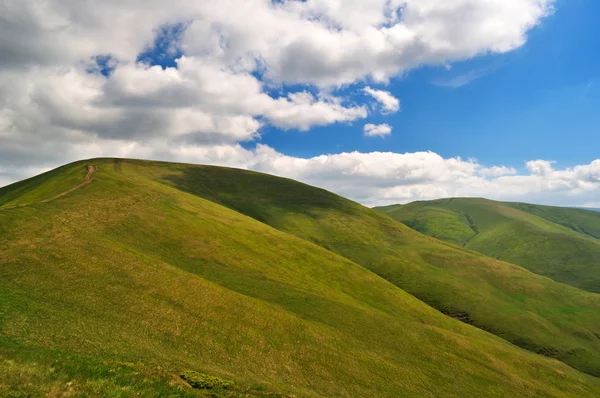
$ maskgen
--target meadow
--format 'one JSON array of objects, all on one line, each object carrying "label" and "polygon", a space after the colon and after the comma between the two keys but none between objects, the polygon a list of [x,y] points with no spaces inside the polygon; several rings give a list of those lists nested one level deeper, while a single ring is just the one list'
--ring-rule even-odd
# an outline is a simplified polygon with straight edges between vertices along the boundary
[{"label": "meadow", "polygon": [[[119,159],[94,159],[71,164],[0,190],[0,396],[218,396],[349,397],[454,396],[525,397],[548,396],[594,397],[600,395],[599,368],[600,301],[597,296],[534,274],[519,267],[426,237],[393,219],[328,192],[289,180],[235,169]],[[214,390],[194,389],[179,376],[186,372],[196,372],[234,382],[229,388]],[[51,201],[43,202],[83,182],[90,165],[97,167],[89,184]]]}]

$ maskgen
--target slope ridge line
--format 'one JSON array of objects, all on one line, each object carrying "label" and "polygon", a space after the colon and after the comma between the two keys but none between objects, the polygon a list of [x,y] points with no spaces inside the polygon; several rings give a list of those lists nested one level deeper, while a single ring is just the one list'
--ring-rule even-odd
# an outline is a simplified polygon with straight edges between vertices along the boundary
[{"label": "slope ridge line", "polygon": [[94,172],[98,171],[98,167],[93,165],[87,165],[88,171],[83,182],[73,187],[50,198],[36,202],[22,204],[4,207],[0,207],[0,211],[10,209],[23,207],[28,206],[39,203],[47,203],[54,200],[64,196],[92,182],[91,176]]}]

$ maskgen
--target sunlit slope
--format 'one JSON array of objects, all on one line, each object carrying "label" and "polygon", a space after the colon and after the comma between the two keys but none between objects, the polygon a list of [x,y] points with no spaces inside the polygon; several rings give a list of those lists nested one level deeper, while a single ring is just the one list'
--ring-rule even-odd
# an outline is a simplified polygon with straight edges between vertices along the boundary
[{"label": "sunlit slope", "polygon": [[212,167],[181,168],[176,172],[166,173],[160,178],[155,171],[152,177],[185,191],[222,204],[277,228],[313,242],[358,263],[433,306],[450,315],[478,326],[529,350],[557,358],[579,369],[600,376],[600,296],[579,290],[537,275],[517,266],[503,262],[427,237],[384,215],[326,191],[290,180],[252,172]]},{"label": "sunlit slope", "polygon": [[[488,396],[599,396],[600,384],[597,379],[574,370],[560,362],[522,350],[497,337],[443,315],[368,270],[332,252],[219,205],[174,188],[171,184],[201,170],[227,185],[232,170],[138,161],[95,160],[68,165],[66,172],[84,179],[87,164],[99,166],[91,183],[53,201],[0,210],[0,397],[13,390],[32,395],[161,396],[195,394],[175,378],[181,370],[192,369],[235,380],[237,386],[249,386],[250,392],[233,396],[265,396],[271,392],[311,397]],[[62,174],[48,174],[29,189],[53,191],[52,184],[61,184]],[[4,194],[13,194],[13,186],[4,189]]]},{"label": "sunlit slope", "polygon": [[588,291],[600,293],[600,213],[587,210],[533,205],[521,203],[508,203],[479,199],[455,198],[384,207],[378,210],[427,235],[458,244],[496,258],[520,265],[534,272]]},{"label": "sunlit slope", "polygon": [[13,207],[25,205],[38,202],[49,199],[78,185],[84,181],[85,177],[81,175],[81,168],[74,168],[69,165],[67,165],[23,181],[4,187],[0,187],[0,208],[5,207]]}]

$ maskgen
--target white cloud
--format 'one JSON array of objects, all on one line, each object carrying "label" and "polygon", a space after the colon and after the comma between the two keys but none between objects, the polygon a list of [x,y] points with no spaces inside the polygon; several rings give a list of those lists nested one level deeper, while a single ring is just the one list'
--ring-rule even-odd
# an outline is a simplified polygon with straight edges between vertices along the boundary
[{"label": "white cloud", "polygon": [[367,110],[363,107],[353,107],[347,108],[342,105],[339,98],[325,96],[317,100],[312,94],[305,92],[289,94],[287,99],[280,98],[277,100],[267,102],[263,111],[264,115],[270,120],[273,125],[282,128],[298,128],[301,130],[307,130],[314,126],[326,125],[338,122],[349,122],[360,118],[361,119],[367,117]]},{"label": "white cloud", "polygon": [[531,161],[526,162],[526,167],[531,174],[536,175],[547,176],[551,175],[554,171],[552,165],[555,162],[544,160],[537,160]]},{"label": "white cloud", "polygon": [[105,1],[93,3],[53,0],[34,2],[7,0],[0,5],[0,13],[3,17],[0,33],[1,64],[5,67],[72,63],[86,60],[94,55],[111,54],[125,62],[134,61],[139,52],[149,46],[157,29],[167,23],[185,22],[190,25],[180,44],[189,56],[217,59],[224,64],[261,62],[273,79],[290,82],[316,83],[322,85],[350,83],[368,76],[383,81],[405,70],[427,63],[437,64],[470,57],[487,52],[502,53],[518,48],[526,41],[526,32],[552,11],[553,0],[447,0],[442,3],[437,0],[394,0],[332,1],[322,0],[273,2],[265,0],[200,1],[174,0],[167,2],[156,0]]},{"label": "white cloud", "polygon": [[[355,152],[318,156],[307,159],[285,156],[266,146],[259,145],[255,151],[244,152],[236,166],[293,178],[330,190],[368,205],[380,205],[449,197],[486,197],[492,199],[529,202],[553,205],[580,205],[596,201],[600,193],[600,159],[571,169],[556,170],[551,174],[542,175],[533,173],[496,176],[489,175],[490,170],[500,170],[485,167],[472,160],[464,160],[460,158],[444,158],[433,152],[400,153],[382,152],[361,153]],[[504,168],[505,173],[514,174],[510,168]]]},{"label": "white cloud", "polygon": [[515,168],[503,166],[491,166],[493,167],[483,168],[478,171],[478,175],[485,177],[499,177],[509,175],[513,175],[517,174],[517,170]]},{"label": "white cloud", "polygon": [[273,98],[263,91],[262,83],[254,76],[247,72],[228,69],[216,64],[194,58],[183,57],[178,60],[178,69],[172,68],[149,67],[137,64],[121,67],[107,80],[106,88],[102,102],[110,105],[127,107],[178,108],[197,108],[211,114],[232,115],[263,116],[270,120],[273,125],[287,129],[292,128],[307,130],[314,126],[326,125],[338,122],[348,122],[368,116],[366,110],[363,106],[344,107],[340,98],[322,95],[319,99],[307,92],[289,93],[287,97]]},{"label": "white cloud", "polygon": [[435,80],[431,83],[438,86],[453,88],[459,88],[469,84],[484,77],[489,74],[493,72],[495,68],[483,68],[470,71],[466,73],[450,78],[443,78]]},{"label": "white cloud", "polygon": [[[502,53],[518,48],[526,41],[527,32],[552,11],[553,0],[367,0],[339,1],[319,0],[274,2],[267,0],[190,1],[186,0],[107,0],[93,3],[61,0],[32,1],[8,0],[0,4],[0,185],[72,160],[95,156],[127,156],[238,165],[268,171],[285,173],[370,203],[378,197],[396,200],[454,193],[460,184],[473,182],[474,186],[489,186],[497,175],[471,162],[441,158],[434,154],[342,154],[303,159],[291,158],[259,144],[254,152],[243,149],[238,143],[259,139],[262,125],[304,130],[334,123],[350,123],[367,117],[367,106],[339,96],[338,88],[347,85],[363,86],[366,81],[381,83],[424,64],[444,64],[486,53]],[[186,54],[177,60],[177,68],[152,67],[135,61],[140,54],[151,47],[161,27],[183,23],[188,28],[168,48]],[[556,179],[560,172],[535,164],[530,166],[540,190],[565,187],[577,180],[576,189],[587,193],[594,185],[595,168],[572,169],[573,176]],[[388,92],[365,87],[365,92],[377,99],[384,112],[397,112],[401,103]],[[106,56],[113,73],[105,78],[95,61],[98,56]],[[390,126],[380,125],[367,130],[372,133],[389,134]],[[357,178],[364,179],[367,189],[358,193],[353,190]],[[285,169],[291,163],[305,174]],[[284,89],[294,84],[301,88],[289,93]],[[281,95],[271,94],[277,86],[283,88]]]},{"label": "white cloud", "polygon": [[398,112],[400,109],[400,101],[390,93],[386,91],[373,89],[367,86],[362,90],[367,94],[371,96],[381,104],[382,110],[384,114],[388,114]]},{"label": "white cloud", "polygon": [[[449,197],[483,197],[499,200],[518,201],[554,205],[600,207],[596,205],[600,194],[600,159],[568,169],[556,169],[550,174],[531,173],[494,176],[489,173],[493,168],[483,166],[473,160],[464,160],[460,158],[445,158],[433,152],[400,153],[384,152],[351,152],[302,158],[285,155],[268,146],[259,144],[255,149],[246,149],[238,144],[214,144],[208,145],[183,143],[158,138],[145,143],[131,142],[124,145],[118,141],[102,140],[66,144],[61,147],[61,160],[68,161],[84,158],[111,156],[156,159],[183,162],[229,166],[253,170],[291,178],[335,192],[369,206],[390,204]],[[57,158],[44,158],[40,166],[22,169],[23,177],[39,173],[54,166]],[[0,170],[0,181],[6,177],[6,170]]]},{"label": "white cloud", "polygon": [[138,64],[122,65],[108,78],[98,74],[90,74],[82,67],[46,67],[23,71],[6,71],[0,75],[0,94],[2,110],[0,114],[0,159],[6,162],[20,154],[25,165],[35,160],[37,151],[31,150],[36,142],[43,141],[48,150],[64,141],[104,139],[142,142],[158,137],[179,137],[188,141],[219,144],[253,140],[258,137],[261,124],[257,118],[265,118],[269,123],[285,129],[294,128],[307,130],[314,126],[326,125],[338,122],[348,122],[368,116],[363,106],[344,106],[341,99],[323,95],[318,98],[305,92],[291,93],[286,97],[274,98],[263,92],[261,84],[255,77],[247,73],[237,73],[183,57],[179,62],[180,69],[153,67]]},{"label": "white cloud", "polygon": [[383,137],[391,134],[392,128],[387,124],[382,124],[378,125],[372,124],[366,124],[363,129],[364,135],[368,137],[377,137],[375,136]]}]

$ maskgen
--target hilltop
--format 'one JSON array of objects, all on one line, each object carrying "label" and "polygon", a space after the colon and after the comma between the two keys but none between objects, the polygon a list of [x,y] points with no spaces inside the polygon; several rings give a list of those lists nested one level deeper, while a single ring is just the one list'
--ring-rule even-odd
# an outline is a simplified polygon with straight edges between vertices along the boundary
[{"label": "hilltop", "polygon": [[[195,396],[213,393],[192,389],[177,376],[188,369],[235,381],[235,387],[219,392],[223,396],[391,397],[406,396],[599,396],[600,381],[564,364],[599,375],[600,302],[597,296],[538,276],[516,266],[491,259],[424,236],[394,220],[334,194],[287,179],[227,168],[119,159],[94,159],[67,165],[34,178],[0,189],[0,392],[28,395],[141,396]],[[564,363],[519,348],[509,342],[561,359]],[[420,299],[452,316],[444,315]]]},{"label": "hilltop", "polygon": [[402,222],[418,231],[433,237],[460,245],[498,259],[520,265],[534,272],[588,291],[600,293],[600,213],[582,209],[544,206],[521,203],[498,202],[484,199],[453,198],[377,208],[377,210]]}]

